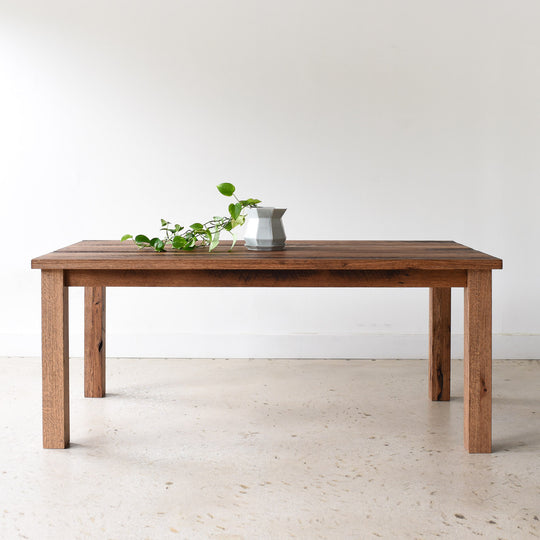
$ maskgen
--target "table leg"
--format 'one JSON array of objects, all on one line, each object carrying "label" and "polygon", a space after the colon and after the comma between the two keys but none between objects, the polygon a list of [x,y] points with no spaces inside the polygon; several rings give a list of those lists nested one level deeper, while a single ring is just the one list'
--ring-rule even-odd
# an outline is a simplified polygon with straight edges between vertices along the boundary
[{"label": "table leg", "polygon": [[434,401],[448,401],[450,398],[450,384],[451,364],[450,351],[451,323],[451,288],[430,288],[430,301],[429,322],[430,330],[429,353],[429,398]]},{"label": "table leg", "polygon": [[465,291],[465,337],[464,360],[464,436],[465,448],[471,453],[491,453],[492,423],[492,388],[491,384],[492,368],[492,293],[491,270],[468,271],[467,284]]},{"label": "table leg", "polygon": [[68,320],[68,289],[64,284],[64,272],[60,270],[42,270],[42,407],[43,429],[43,448],[65,448],[69,446],[70,436],[69,401],[69,343]]},{"label": "table leg", "polygon": [[105,287],[85,287],[85,316],[84,377],[84,393],[85,397],[105,397],[106,375],[105,332],[105,312],[106,306],[105,291]]}]

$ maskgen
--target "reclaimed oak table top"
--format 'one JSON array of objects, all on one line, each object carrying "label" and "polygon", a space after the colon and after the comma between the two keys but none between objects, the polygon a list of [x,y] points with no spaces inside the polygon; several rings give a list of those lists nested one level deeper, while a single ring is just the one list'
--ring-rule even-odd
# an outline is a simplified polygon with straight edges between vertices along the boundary
[{"label": "reclaimed oak table top", "polygon": [[502,260],[452,241],[288,241],[285,249],[281,251],[252,251],[245,249],[242,242],[238,242],[233,250],[229,252],[230,242],[222,242],[212,253],[204,249],[189,251],[170,250],[158,253],[150,249],[139,250],[132,241],[123,242],[111,240],[85,240],[32,260],[32,268],[47,269],[240,269],[327,269],[335,270],[364,269],[489,269],[502,268]]},{"label": "reclaimed oak table top", "polygon": [[159,253],[149,249],[139,250],[132,241],[90,240],[79,242],[31,260],[32,268],[42,270],[43,443],[45,448],[64,448],[69,446],[69,368],[68,291],[71,286],[83,286],[85,290],[85,397],[105,397],[105,289],[110,286],[249,287],[424,287],[429,289],[429,398],[434,401],[448,401],[450,397],[450,337],[451,287],[463,287],[465,292],[464,415],[464,442],[468,452],[483,453],[491,451],[491,270],[502,268],[502,260],[452,241],[288,241],[285,250],[268,252],[248,251],[240,241],[230,252],[230,243],[224,242],[211,252],[201,248],[190,252],[171,250]]}]

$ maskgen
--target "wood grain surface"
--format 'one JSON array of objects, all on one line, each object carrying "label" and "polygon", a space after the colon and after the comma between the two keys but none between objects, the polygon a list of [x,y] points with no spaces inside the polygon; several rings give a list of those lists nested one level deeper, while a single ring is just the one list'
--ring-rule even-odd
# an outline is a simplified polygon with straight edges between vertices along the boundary
[{"label": "wood grain surface", "polygon": [[429,398],[434,401],[448,401],[450,397],[451,347],[451,288],[430,288],[429,313]]},{"label": "wood grain surface", "polygon": [[43,448],[65,448],[69,446],[70,436],[69,403],[69,341],[68,318],[68,289],[64,283],[64,278],[62,270],[43,270],[42,275],[42,405],[43,429]]},{"label": "wood grain surface", "polygon": [[260,252],[247,250],[241,242],[230,252],[230,243],[225,242],[212,252],[203,248],[188,252],[170,250],[162,253],[157,253],[150,249],[141,250],[131,241],[126,242],[101,240],[97,241],[83,241],[31,260],[33,269],[127,269],[131,270],[172,269],[194,270],[207,269],[222,270],[226,269],[315,270],[346,270],[421,269],[427,270],[484,269],[502,268],[502,260],[451,241],[289,241],[284,251]]},{"label": "wood grain surface", "polygon": [[465,447],[469,453],[490,453],[492,442],[492,280],[491,271],[469,271],[464,303],[465,311],[464,376],[464,439]]},{"label": "wood grain surface", "polygon": [[84,397],[104,397],[106,389],[106,349],[105,345],[106,339],[105,317],[106,307],[106,291],[105,287],[85,287],[84,312],[85,333],[84,334]]},{"label": "wood grain surface", "polygon": [[244,270],[156,270],[65,270],[65,276],[67,286],[104,287],[276,287],[462,287],[466,285],[467,274],[465,270],[289,270],[262,270],[258,269]]}]

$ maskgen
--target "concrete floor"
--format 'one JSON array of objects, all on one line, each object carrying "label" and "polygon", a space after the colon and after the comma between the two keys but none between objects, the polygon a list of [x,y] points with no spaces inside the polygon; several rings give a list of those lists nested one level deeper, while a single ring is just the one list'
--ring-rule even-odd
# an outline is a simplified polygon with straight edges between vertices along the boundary
[{"label": "concrete floor", "polygon": [[40,399],[40,367],[38,359],[0,358],[3,386],[0,396],[0,539],[57,539],[268,539],[461,538],[517,539],[540,538],[540,361],[497,361],[494,365],[494,454],[469,456],[462,447],[462,363],[454,362],[453,399],[448,403],[433,403],[427,400],[427,366],[425,361],[245,360],[108,359],[108,398],[87,400],[82,397],[82,360],[71,360],[71,448],[67,450],[41,450]]}]

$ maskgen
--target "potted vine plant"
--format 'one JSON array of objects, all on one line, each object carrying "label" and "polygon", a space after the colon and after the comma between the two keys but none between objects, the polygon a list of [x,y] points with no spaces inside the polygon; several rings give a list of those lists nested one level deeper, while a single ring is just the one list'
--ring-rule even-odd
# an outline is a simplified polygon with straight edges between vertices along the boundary
[{"label": "potted vine plant", "polygon": [[232,250],[236,242],[236,236],[233,230],[246,222],[246,209],[255,209],[261,200],[253,198],[240,200],[235,196],[236,187],[230,183],[221,183],[216,187],[222,195],[236,199],[235,203],[229,204],[228,208],[229,216],[215,216],[204,223],[196,222],[187,227],[177,224],[173,224],[165,219],[161,219],[162,238],[156,237],[150,238],[142,233],[133,237],[131,234],[124,235],[121,240],[133,239],[138,248],[152,247],[156,252],[162,252],[170,247],[176,250],[190,251],[198,247],[208,246],[209,252],[216,248],[220,241],[220,235],[224,230],[232,235],[232,244],[230,249]]}]

